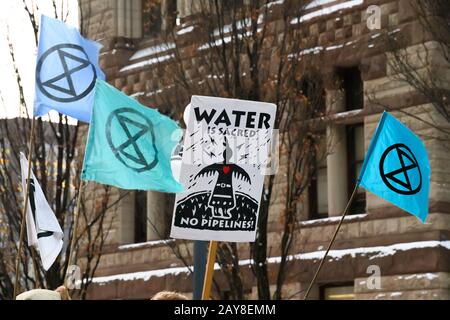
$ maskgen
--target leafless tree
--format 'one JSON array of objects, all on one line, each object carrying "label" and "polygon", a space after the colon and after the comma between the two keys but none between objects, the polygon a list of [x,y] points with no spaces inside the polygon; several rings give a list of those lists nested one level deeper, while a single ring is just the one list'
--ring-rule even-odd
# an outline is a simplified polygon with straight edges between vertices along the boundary
[{"label": "leafless tree", "polygon": [[[450,2],[446,0],[417,0],[409,2],[418,21],[424,43],[418,44],[414,51],[408,48],[409,39],[405,38],[401,32],[387,32],[388,54],[388,62],[394,73],[393,78],[402,81],[410,86],[420,94],[421,98],[432,104],[437,112],[448,122],[450,122],[450,92],[448,81],[444,77],[445,72],[450,66]],[[436,122],[423,119],[413,114],[403,110],[406,114],[443,132],[450,138],[450,129],[446,126]],[[371,96],[371,100],[383,105],[387,110],[391,108]]]},{"label": "leafless tree", "polygon": [[[53,289],[62,284],[69,263],[68,259],[70,247],[69,242],[72,237],[76,237],[76,249],[80,262],[83,266],[82,275],[82,288],[76,293],[83,299],[86,295],[86,291],[100,261],[102,249],[111,227],[112,222],[106,223],[106,213],[121,200],[120,196],[112,199],[110,188],[103,186],[95,186],[95,192],[83,195],[83,206],[80,211],[80,227],[77,234],[73,235],[73,216],[76,200],[80,191],[80,177],[84,145],[84,139],[80,139],[86,132],[86,126],[81,124],[72,125],[66,116],[59,114],[58,121],[45,121],[40,118],[36,119],[35,143],[32,152],[32,168],[65,234],[63,251],[47,272],[42,268],[38,253],[33,249],[24,244],[20,261],[20,280],[21,290],[43,287]],[[7,108],[21,108],[21,117],[0,120],[0,276],[0,299],[12,298],[15,275],[14,263],[17,253],[23,201],[20,178],[19,152],[27,153],[27,145],[31,132],[31,119],[28,110],[32,110],[25,100],[22,78],[17,65],[14,44],[8,37],[10,55],[16,77],[16,81],[19,92],[19,105]],[[37,2],[23,0],[23,7],[28,16],[37,45],[39,27]],[[52,0],[55,17],[64,21],[68,16],[68,4],[64,1],[59,5]]]},{"label": "leafless tree", "polygon": [[[267,176],[259,213],[257,239],[253,244],[243,246],[232,243],[219,244],[217,259],[228,285],[227,294],[220,290],[221,286],[216,282],[216,288],[220,297],[239,299],[244,297],[244,283],[239,261],[245,258],[251,258],[251,269],[255,277],[259,299],[283,299],[282,288],[285,282],[293,242],[298,232],[299,202],[310,184],[317,158],[325,156],[318,151],[318,142],[323,134],[318,120],[324,115],[323,90],[319,73],[312,69],[300,52],[305,45],[302,39],[301,24],[291,24],[292,20],[297,19],[302,15],[306,1],[286,1],[282,3],[264,0],[236,1],[192,1],[192,16],[196,39],[195,45],[184,42],[177,32],[181,28],[168,28],[161,33],[162,41],[169,50],[173,58],[170,62],[161,61],[156,68],[161,75],[165,74],[171,77],[162,77],[156,88],[146,88],[158,92],[149,102],[164,111],[164,106],[171,106],[165,111],[180,119],[191,95],[196,94],[272,102],[278,105],[276,126],[280,131],[281,168],[279,175]],[[283,196],[283,210],[278,213],[283,224],[280,244],[268,244],[269,222],[269,208],[275,197],[273,191],[276,185],[283,190],[278,193]],[[280,253],[281,259],[275,278],[276,286],[275,293],[270,290],[271,278],[267,263],[268,253],[273,249]]]}]

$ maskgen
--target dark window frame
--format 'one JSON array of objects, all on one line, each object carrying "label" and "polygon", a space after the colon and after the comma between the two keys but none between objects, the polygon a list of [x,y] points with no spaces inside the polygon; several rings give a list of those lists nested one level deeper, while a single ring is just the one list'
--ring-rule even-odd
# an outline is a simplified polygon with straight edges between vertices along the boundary
[{"label": "dark window frame", "polygon": [[[317,158],[317,154],[313,154],[315,159],[314,162],[315,164],[314,171],[311,177],[310,185],[308,189],[308,198],[309,205],[308,220],[315,220],[329,217],[328,211],[323,213],[319,212],[318,189],[318,176],[319,170],[323,169],[327,170],[327,164],[321,165],[320,164]],[[328,195],[327,197],[327,205],[328,203]],[[328,181],[328,175],[327,178]]]},{"label": "dark window frame", "polygon": [[344,90],[345,97],[346,111],[349,111],[363,109],[364,105],[364,86],[360,69],[357,65],[352,67],[340,68],[337,69],[337,74],[341,82],[341,89]]},{"label": "dark window frame", "polygon": [[[326,102],[324,86],[320,73],[313,72],[304,75],[298,83],[301,92],[310,102],[310,104],[316,108],[313,117],[315,119],[326,114]],[[329,217],[328,209],[326,212],[319,212],[318,185],[319,170],[327,169],[327,163],[320,165],[317,153],[315,151],[314,158],[315,158],[314,163],[315,164],[314,171],[310,179],[310,184],[308,188],[308,220],[315,220]],[[326,138],[326,131],[323,131],[318,135]],[[328,203],[328,194],[327,196],[327,205]]]},{"label": "dark window frame", "polygon": [[[361,160],[357,160],[355,156],[356,152],[355,139],[355,134],[356,128],[362,128],[364,133],[364,123],[358,123],[346,126],[347,144],[347,170],[348,192],[349,199],[357,182],[357,168],[358,164],[362,164],[364,162],[364,158]],[[350,207],[349,214],[360,214],[366,212],[366,193],[363,191],[359,191],[356,195]]]},{"label": "dark window frame", "polygon": [[[157,37],[163,33],[172,30],[176,26],[177,10],[177,0],[144,0],[142,3],[142,23],[141,25],[143,38],[152,38]],[[150,2],[155,2],[159,1],[159,4],[156,4],[154,9],[158,11],[152,13],[148,11],[146,14],[145,6]],[[147,19],[153,16],[158,19],[152,23],[148,22],[150,23],[148,27],[146,27]],[[165,1],[165,6],[167,12],[164,12],[164,3]],[[165,29],[163,29],[163,25],[165,25]]]},{"label": "dark window frame", "polygon": [[[141,243],[147,241],[147,203],[148,199],[147,195],[147,191],[136,191],[135,194],[134,230],[134,243]],[[143,205],[141,205],[141,199],[142,201]]]}]

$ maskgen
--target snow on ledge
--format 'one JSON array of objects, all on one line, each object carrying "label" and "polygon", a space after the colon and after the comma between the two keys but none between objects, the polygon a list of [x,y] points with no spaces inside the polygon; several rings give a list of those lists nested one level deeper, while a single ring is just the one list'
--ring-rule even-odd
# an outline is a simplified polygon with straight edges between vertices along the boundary
[{"label": "snow on ledge", "polygon": [[176,241],[173,239],[168,239],[164,240],[158,240],[150,241],[139,243],[128,244],[119,246],[118,249],[120,250],[124,250],[133,249],[151,246],[154,246],[162,244],[166,244]]},{"label": "snow on ledge", "polygon": [[[365,247],[349,249],[335,250],[330,250],[328,256],[334,260],[338,260],[347,255],[351,255],[353,258],[357,255],[365,256],[370,254],[369,260],[380,258],[393,255],[399,251],[406,251],[415,249],[428,248],[433,248],[442,247],[450,250],[450,241],[419,241],[421,242],[400,243],[388,246]],[[297,257],[302,260],[305,259],[321,259],[326,251],[324,249],[323,251],[319,251],[296,255],[295,254],[294,259]]]},{"label": "snow on ledge", "polygon": [[92,279],[92,283],[97,283],[101,285],[109,282],[116,281],[131,281],[138,280],[149,281],[153,277],[162,277],[168,275],[177,275],[183,273],[188,273],[189,271],[187,267],[175,267],[177,268],[172,268],[152,270],[149,271],[137,272],[107,276],[99,277],[95,277]]},{"label": "snow on ledge", "polygon": [[403,293],[401,292],[393,292],[389,295],[392,297],[399,297],[403,295]]},{"label": "snow on ledge", "polygon": [[268,8],[268,9],[272,7],[272,6],[281,5],[284,3],[284,0],[277,0],[275,1],[271,1],[263,5],[262,8]]},{"label": "snow on ledge", "polygon": [[145,48],[137,51],[130,57],[129,61],[135,60],[149,56],[153,56],[154,55],[163,53],[167,51],[175,48],[175,44],[173,43],[168,43],[166,44],[161,44]]},{"label": "snow on ledge", "polygon": [[435,274],[431,273],[426,273],[422,274],[416,274],[401,276],[400,276],[396,279],[402,280],[421,279],[425,278],[429,280],[432,280],[437,278],[439,277]]},{"label": "snow on ledge", "polygon": [[118,72],[123,72],[141,68],[147,66],[163,62],[164,61],[171,59],[175,57],[173,54],[169,54],[171,55],[166,55],[164,56],[151,58],[147,60],[141,61],[124,67]]},{"label": "snow on ledge", "polygon": [[130,95],[130,97],[135,98],[143,96],[145,93],[141,91],[142,92],[137,92]]},{"label": "snow on ledge", "polygon": [[177,31],[177,35],[181,35],[192,32],[194,29],[194,27],[193,26],[189,26],[187,27],[186,27]]},{"label": "snow on ledge", "polygon": [[[419,241],[421,242],[401,243],[388,246],[365,247],[339,250],[329,250],[328,259],[334,260],[338,260],[348,255],[352,257],[370,255],[369,260],[380,258],[393,255],[399,251],[405,251],[424,248],[437,248],[441,247],[450,250],[450,241]],[[104,285],[113,281],[128,281],[139,280],[148,281],[153,277],[161,277],[169,275],[189,274],[189,267],[177,267],[130,273],[99,277],[93,277],[92,282],[100,285]],[[325,250],[310,252],[287,256],[287,261],[300,260],[318,260],[323,257]],[[239,261],[239,265],[249,267],[253,260],[248,259]],[[272,257],[267,259],[267,263],[279,263],[282,257]],[[220,266],[216,263],[214,269],[219,271]]]},{"label": "snow on ledge", "polygon": [[[347,9],[363,4],[364,0],[352,0],[336,4],[332,6],[323,8],[303,15],[300,17],[291,20],[290,24],[296,24],[308,21],[314,18],[327,15],[345,9]],[[318,0],[319,4],[310,6],[312,7],[309,8],[313,8],[317,6],[325,4],[331,1],[319,1]]]},{"label": "snow on ledge", "polygon": [[360,115],[363,111],[363,109],[354,109],[356,110],[351,110],[337,113],[329,115],[329,118],[332,120],[340,120],[356,116]]},{"label": "snow on ledge", "polygon": [[[335,216],[331,217],[305,221],[300,222],[300,226],[307,226],[331,222],[336,222],[341,220],[342,216]],[[354,215],[349,215],[345,217],[344,221],[347,221],[357,219],[365,218],[368,214],[358,214]]]},{"label": "snow on ledge", "polygon": [[323,6],[333,2],[335,2],[338,0],[312,0],[305,8],[305,10],[309,10],[315,8],[319,6]]}]

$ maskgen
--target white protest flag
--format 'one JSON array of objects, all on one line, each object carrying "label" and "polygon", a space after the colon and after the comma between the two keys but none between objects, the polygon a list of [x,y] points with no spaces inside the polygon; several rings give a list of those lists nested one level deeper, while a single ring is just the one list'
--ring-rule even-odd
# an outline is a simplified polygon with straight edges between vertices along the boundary
[{"label": "white protest flag", "polygon": [[[33,246],[39,251],[44,269],[48,270],[55,260],[62,248],[63,244],[63,232],[51,208],[46,200],[42,190],[37,180],[31,171],[31,178],[29,190],[28,207],[26,214],[26,221],[28,245]],[[22,177],[22,187],[24,198],[26,190],[26,180],[28,176],[28,161],[23,153],[20,153],[20,161]]]}]

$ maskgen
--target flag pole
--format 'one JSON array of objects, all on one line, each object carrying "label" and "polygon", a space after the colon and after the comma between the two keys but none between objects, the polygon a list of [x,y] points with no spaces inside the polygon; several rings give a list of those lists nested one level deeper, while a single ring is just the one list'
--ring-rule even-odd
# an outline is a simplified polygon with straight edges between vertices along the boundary
[{"label": "flag pole", "polygon": [[216,254],[217,250],[217,241],[210,241],[208,254],[206,267],[206,271],[204,281],[202,296],[202,300],[209,300],[210,298],[210,294],[211,290],[214,271],[214,267]]},{"label": "flag pole", "polygon": [[323,256],[317,269],[312,280],[309,285],[303,300],[307,300],[309,294],[323,265],[328,254],[333,244],[343,222],[347,214],[351,204],[352,203],[359,185],[359,180],[358,180],[353,191],[349,200],[344,210],[343,214],[330,242],[324,256]]},{"label": "flag pole", "polygon": [[72,263],[75,256],[74,254],[75,250],[77,234],[78,224],[79,218],[79,214],[81,203],[82,193],[85,185],[84,180],[83,181],[80,177],[80,187],[77,199],[76,206],[74,213],[74,219],[71,243],[70,245],[70,249],[68,258],[68,262],[64,279],[64,283],[66,283],[68,275],[68,267],[73,264]]},{"label": "flag pole", "polygon": [[25,232],[25,227],[26,213],[28,209],[28,203],[31,173],[32,155],[32,151],[34,143],[35,136],[35,132],[36,118],[33,116],[32,120],[30,137],[28,151],[28,168],[25,191],[24,204],[21,216],[22,219],[20,228],[19,241],[17,252],[15,268],[15,279],[13,295],[13,299],[15,299],[17,295],[19,288],[20,259],[21,257],[22,245]]},{"label": "flag pole", "polygon": [[[68,275],[68,267],[73,264],[72,261],[74,259],[76,260],[74,255],[76,243],[77,232],[78,228],[79,214],[81,203],[82,194],[84,190],[85,186],[85,182],[82,178],[82,174],[84,165],[84,155],[83,156],[83,160],[81,172],[80,177],[80,185],[73,219],[74,219],[73,224],[72,238],[71,240],[68,259],[68,262],[66,270],[64,277],[64,285],[66,284]],[[89,131],[88,129],[87,136],[89,136]],[[86,151],[84,148],[84,154],[85,152]]]}]

